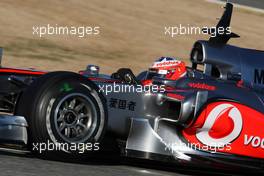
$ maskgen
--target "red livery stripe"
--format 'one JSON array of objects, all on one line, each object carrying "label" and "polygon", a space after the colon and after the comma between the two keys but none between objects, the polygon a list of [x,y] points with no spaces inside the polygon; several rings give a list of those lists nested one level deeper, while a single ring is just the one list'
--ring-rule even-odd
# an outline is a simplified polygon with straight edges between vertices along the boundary
[{"label": "red livery stripe", "polygon": [[10,73],[19,74],[34,75],[42,75],[47,73],[47,72],[30,70],[17,69],[9,68],[0,68],[0,73]]}]

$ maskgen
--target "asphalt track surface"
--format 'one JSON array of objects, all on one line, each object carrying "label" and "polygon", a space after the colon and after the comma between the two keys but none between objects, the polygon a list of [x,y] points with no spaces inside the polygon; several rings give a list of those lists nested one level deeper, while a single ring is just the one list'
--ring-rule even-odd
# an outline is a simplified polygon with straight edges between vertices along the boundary
[{"label": "asphalt track surface", "polygon": [[[247,6],[261,9],[264,9],[264,1],[262,0],[229,0],[229,2],[232,2],[238,4]],[[224,1],[226,0],[221,0]]]},{"label": "asphalt track surface", "polygon": [[100,175],[109,176],[124,176],[122,175],[131,176],[135,175],[139,176],[150,175],[156,176],[167,175],[182,175],[180,174],[171,173],[164,171],[155,172],[154,170],[141,168],[127,166],[110,161],[106,162],[107,161],[97,162],[99,161],[89,162],[81,162],[81,161],[73,163],[69,162],[52,161],[35,158],[30,154],[26,154],[6,151],[0,151],[0,175],[3,176],[8,176],[8,175],[12,176],[16,175],[21,176],[45,176],[49,175],[66,176],[83,176],[81,175],[90,176],[102,176]]},{"label": "asphalt track surface", "polygon": [[[181,166],[176,166],[173,169],[172,166],[162,166],[154,162],[148,163],[141,161],[130,160],[126,161],[122,159],[114,160],[105,159],[86,161],[81,161],[75,160],[74,162],[70,161],[56,161],[40,159],[32,156],[30,153],[23,153],[15,151],[11,151],[4,149],[0,148],[0,176],[12,176],[16,175],[21,176],[45,176],[49,175],[64,176],[126,176],[181,176],[194,175],[198,176],[211,175],[220,175],[218,172],[200,171],[196,171],[189,169],[179,167]],[[234,175],[226,173],[221,175]]]}]

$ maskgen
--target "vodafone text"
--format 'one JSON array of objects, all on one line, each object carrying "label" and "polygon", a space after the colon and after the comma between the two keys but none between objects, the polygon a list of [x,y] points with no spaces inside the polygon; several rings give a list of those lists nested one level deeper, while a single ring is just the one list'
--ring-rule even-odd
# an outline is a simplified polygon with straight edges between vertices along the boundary
[{"label": "vodafone text", "polygon": [[254,136],[244,135],[244,145],[250,145],[255,148],[260,148],[264,149],[264,138],[259,136]]}]

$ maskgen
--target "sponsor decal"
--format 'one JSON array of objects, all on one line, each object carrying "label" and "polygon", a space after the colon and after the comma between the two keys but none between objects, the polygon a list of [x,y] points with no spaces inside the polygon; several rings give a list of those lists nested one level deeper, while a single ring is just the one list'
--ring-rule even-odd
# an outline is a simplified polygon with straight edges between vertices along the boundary
[{"label": "sponsor decal", "polygon": [[181,101],[185,99],[185,97],[181,95],[173,93],[168,93],[167,96],[174,99],[181,100]]},{"label": "sponsor decal", "polygon": [[109,106],[110,108],[119,109],[133,111],[135,111],[136,103],[137,102],[125,100],[122,99],[110,98],[109,102]]},{"label": "sponsor decal", "polygon": [[246,134],[244,136],[244,145],[246,145],[246,146],[250,145],[254,148],[260,148],[264,149],[264,138],[259,136],[254,136],[252,135],[250,136]]},{"label": "sponsor decal", "polygon": [[217,87],[213,86],[203,83],[188,83],[188,86],[192,88],[199,89],[209,90],[212,91],[216,90],[216,88]]},{"label": "sponsor decal", "polygon": [[254,83],[257,84],[264,84],[264,70],[255,69],[254,74]]},{"label": "sponsor decal", "polygon": [[217,105],[216,107],[211,110],[211,111],[208,115],[202,127],[203,128],[198,129],[196,135],[197,139],[202,143],[205,145],[214,147],[224,146],[229,144],[237,138],[240,134],[242,130],[243,125],[242,116],[238,108],[231,104],[225,103],[223,104]]},{"label": "sponsor decal", "polygon": [[169,72],[166,70],[158,70],[158,74],[162,74],[165,75]]},{"label": "sponsor decal", "polygon": [[69,83],[64,83],[60,89],[60,92],[68,92],[72,90],[73,90],[73,86],[72,88]]},{"label": "sponsor decal", "polygon": [[[192,144],[201,144],[201,146],[208,146],[208,148],[212,149],[212,146],[219,146],[215,151],[225,153],[264,159],[264,127],[264,114],[249,107],[245,105],[233,102],[225,101],[220,101],[208,104],[200,114],[194,124],[190,127],[185,129],[183,132],[184,137]],[[221,144],[222,144],[223,150],[219,150]]]},{"label": "sponsor decal", "polygon": [[179,64],[179,61],[164,61],[166,62],[162,61],[164,62],[158,62],[154,63],[153,67],[157,67],[170,66],[175,66]]}]

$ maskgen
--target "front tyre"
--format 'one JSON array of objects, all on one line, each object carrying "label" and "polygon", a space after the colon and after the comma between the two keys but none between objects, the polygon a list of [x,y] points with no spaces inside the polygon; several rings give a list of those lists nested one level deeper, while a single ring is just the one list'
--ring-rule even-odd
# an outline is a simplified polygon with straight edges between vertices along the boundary
[{"label": "front tyre", "polygon": [[33,153],[40,155],[48,155],[56,153],[61,153],[73,155],[90,155],[96,151],[100,150],[100,142],[103,138],[107,123],[107,114],[104,97],[100,94],[96,85],[83,76],[69,72],[53,72],[45,75],[36,80],[22,95],[18,102],[16,110],[16,115],[22,115],[27,119],[29,126],[29,146]]}]

